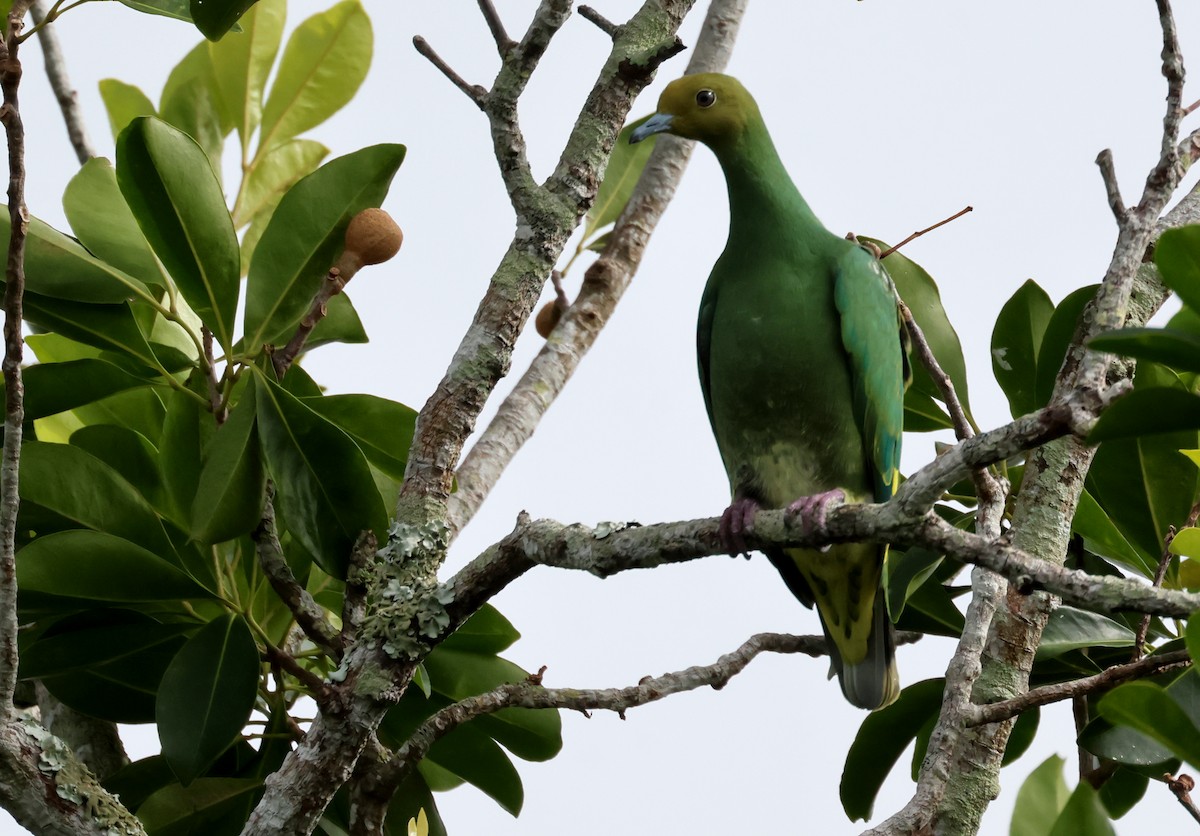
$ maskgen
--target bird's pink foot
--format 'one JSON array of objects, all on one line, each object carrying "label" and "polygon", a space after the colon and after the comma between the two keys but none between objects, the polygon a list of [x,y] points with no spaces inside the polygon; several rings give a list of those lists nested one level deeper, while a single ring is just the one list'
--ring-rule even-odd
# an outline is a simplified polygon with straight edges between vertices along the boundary
[{"label": "bird's pink foot", "polygon": [[[810,534],[816,529],[823,529],[825,525],[828,511],[844,504],[846,499],[844,491],[838,488],[829,491],[799,498],[785,508],[785,515],[789,521],[799,517],[804,534]],[[830,546],[826,545],[821,548],[822,553],[828,551]]]},{"label": "bird's pink foot", "polygon": [[723,512],[719,527],[719,538],[723,548],[732,556],[749,553],[744,537],[753,531],[755,517],[760,507],[759,501],[743,497],[737,499]]}]

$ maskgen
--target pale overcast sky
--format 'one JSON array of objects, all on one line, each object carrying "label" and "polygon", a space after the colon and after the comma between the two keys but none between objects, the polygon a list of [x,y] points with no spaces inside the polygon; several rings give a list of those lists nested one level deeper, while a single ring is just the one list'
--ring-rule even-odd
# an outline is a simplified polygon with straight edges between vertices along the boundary
[{"label": "pale overcast sky", "polygon": [[[967,355],[974,413],[985,428],[1007,420],[1008,409],[991,377],[989,338],[998,307],[1028,278],[1036,279],[1055,300],[1103,275],[1116,233],[1093,160],[1101,148],[1112,147],[1126,199],[1134,200],[1157,153],[1165,90],[1159,67],[1160,36],[1152,0],[1028,0],[1006,3],[757,0],[750,7],[730,69],[756,96],[786,165],[814,209],[830,228],[896,240],[971,203],[976,212],[905,250],[936,278]],[[768,655],[722,690],[690,693],[617,717],[564,715],[564,751],[548,764],[517,764],[526,786],[525,810],[516,820],[470,786],[439,797],[439,807],[454,836],[645,833],[852,834],[863,828],[846,821],[836,795],[844,755],[865,714],[845,704],[823,661]],[[370,392],[420,407],[442,374],[512,233],[512,215],[493,161],[484,116],[412,49],[411,37],[421,33],[469,81],[488,85],[498,62],[486,28],[470,0],[417,3],[363,0],[376,28],[373,70],[356,100],[313,134],[339,155],[376,142],[405,142],[409,152],[385,205],[406,232],[399,258],[360,276],[349,289],[373,342],[315,352],[305,367],[333,392]],[[707,424],[694,369],[694,321],[703,281],[724,243],[727,213],[723,181],[711,154],[700,148],[629,292],[593,353],[452,551],[447,574],[509,531],[519,510],[568,522],[679,520],[719,514],[728,501],[727,484]],[[605,580],[560,571],[534,570],[495,600],[524,636],[506,655],[529,670],[548,665],[548,686],[611,687],[715,659],[758,631],[818,632],[816,616],[795,603],[764,558],[747,561],[718,558]],[[58,27],[94,142],[110,157],[113,144],[95,83],[107,76],[138,84],[156,99],[167,71],[199,38],[187,25],[97,2],[67,14]],[[599,31],[576,15],[553,42],[520,107],[537,176],[548,174],[609,46]],[[28,202],[33,213],[61,227],[60,195],[76,165],[31,43],[22,98],[29,141]],[[1002,774],[1003,793],[985,818],[984,834],[1005,834],[1016,789],[1028,771],[1054,752],[1068,758],[1068,781],[1075,784],[1070,710],[1046,710],[1033,750]],[[1186,814],[1164,788],[1153,784],[1141,809],[1115,825],[1122,835],[1189,827]],[[953,645],[934,639],[898,651],[903,685],[942,674]],[[1200,68],[1200,5],[1178,0],[1176,12],[1189,65]],[[899,808],[912,792],[905,755],[875,806],[881,818]],[[668,64],[633,112],[650,113],[663,83],[683,72],[685,54]],[[904,462],[909,472],[933,457],[931,436],[908,436]],[[512,34],[522,32],[535,1],[497,2]],[[531,328],[519,345],[513,371],[522,371],[541,343]],[[333,1],[291,0],[289,27]],[[638,6],[631,0],[593,0],[614,21]],[[694,44],[704,0],[682,32]],[[135,758],[151,752],[143,734],[130,739]]]}]

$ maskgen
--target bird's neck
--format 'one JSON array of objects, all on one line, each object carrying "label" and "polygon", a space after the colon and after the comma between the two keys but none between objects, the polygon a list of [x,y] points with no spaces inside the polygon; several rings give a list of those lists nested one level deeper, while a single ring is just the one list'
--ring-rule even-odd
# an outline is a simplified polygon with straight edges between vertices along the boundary
[{"label": "bird's neck", "polygon": [[781,225],[796,232],[824,229],[792,181],[778,154],[766,127],[761,123],[749,127],[733,145],[714,149],[726,177],[730,207],[730,237],[753,239]]}]

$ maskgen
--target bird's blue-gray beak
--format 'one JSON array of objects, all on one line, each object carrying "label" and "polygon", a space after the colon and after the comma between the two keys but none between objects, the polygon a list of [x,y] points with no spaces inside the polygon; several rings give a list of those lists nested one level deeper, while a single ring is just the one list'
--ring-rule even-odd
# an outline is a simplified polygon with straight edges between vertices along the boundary
[{"label": "bird's blue-gray beak", "polygon": [[629,144],[635,144],[655,134],[669,131],[673,120],[673,114],[656,113],[635,129],[630,135]]}]

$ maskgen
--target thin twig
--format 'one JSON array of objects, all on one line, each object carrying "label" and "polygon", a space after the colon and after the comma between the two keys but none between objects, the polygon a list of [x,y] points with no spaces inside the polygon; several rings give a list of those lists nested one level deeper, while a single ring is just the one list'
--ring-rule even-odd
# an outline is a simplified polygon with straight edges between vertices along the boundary
[{"label": "thin twig", "polygon": [[1164,773],[1161,778],[1180,803],[1196,822],[1200,823],[1200,811],[1189,794],[1195,787],[1195,781],[1189,775],[1181,774],[1176,777],[1168,773]]},{"label": "thin twig", "polygon": [[589,5],[582,5],[578,7],[579,15],[595,25],[610,37],[616,37],[618,33],[618,26]]},{"label": "thin twig", "polygon": [[482,110],[486,107],[489,92],[481,86],[468,83],[439,56],[422,36],[418,35],[413,37],[413,43],[418,52],[425,57],[449,80],[466,95]]},{"label": "thin twig", "polygon": [[343,290],[346,282],[342,277],[337,267],[329,270],[308,311],[298,324],[297,329],[285,347],[272,355],[272,363],[278,378],[282,378],[300,353],[316,325],[326,316],[328,302]]},{"label": "thin twig", "polygon": [[264,508],[260,523],[251,536],[255,544],[260,565],[274,591],[293,614],[297,624],[314,644],[330,652],[336,659],[340,659],[344,645],[340,633],[329,622],[325,611],[299,583],[287,562],[277,534],[274,504],[275,489],[273,484],[268,483]]},{"label": "thin twig", "polygon": [[270,664],[278,666],[292,675],[309,690],[312,697],[323,710],[328,707],[333,694],[331,686],[320,677],[298,663],[295,658],[284,650],[267,642],[265,646],[265,658]]},{"label": "thin twig", "polygon": [[[1170,547],[1177,533],[1177,529],[1172,524],[1164,538],[1163,548],[1153,581],[1152,586],[1157,588],[1162,586],[1173,557]],[[1152,619],[1148,614],[1141,619],[1136,635],[1132,659],[1134,662],[1142,656],[1146,639]],[[1184,528],[1195,527],[1200,519],[1200,501],[1196,501],[1190,510],[1188,515],[1183,524]]]},{"label": "thin twig", "polygon": [[1109,206],[1118,224],[1123,225],[1127,222],[1129,211],[1120,194],[1119,183],[1116,175],[1112,153],[1110,149],[1104,149],[1097,156],[1096,163],[1099,167],[1104,185]]},{"label": "thin twig", "polygon": [[900,311],[912,340],[913,348],[941,393],[955,429],[956,436],[961,440],[973,437],[975,432],[958,397],[952,381],[948,374],[942,369],[920,327],[916,322],[909,307],[901,300],[899,304]]},{"label": "thin twig", "polygon": [[478,0],[479,7],[496,44],[500,56],[504,58],[516,44],[508,35],[501,19],[491,0]]},{"label": "thin twig", "polygon": [[45,21],[48,9],[46,0],[34,0],[30,10],[34,22],[39,26],[37,33],[43,56],[46,74],[60,108],[67,130],[69,140],[81,165],[97,155],[90,141],[76,91],[71,83],[67,72],[65,58],[54,26]]},{"label": "thin twig", "polygon": [[913,233],[897,244],[880,253],[878,257],[882,260],[914,240],[973,211],[973,207],[969,205],[963,209],[956,213],[928,227]]},{"label": "thin twig", "polygon": [[4,125],[8,149],[8,206],[10,230],[6,268],[3,377],[5,385],[5,415],[2,463],[0,467],[0,719],[11,720],[14,710],[12,702],[18,667],[15,560],[17,515],[20,501],[18,487],[24,411],[24,396],[21,366],[23,359],[23,297],[25,286],[24,260],[27,228],[29,218],[24,196],[25,180],[24,154],[25,135],[17,97],[23,71],[18,56],[18,42],[29,3],[17,0],[11,8],[3,44],[0,48],[0,86],[3,90],[3,104],[0,108],[0,121]]}]

